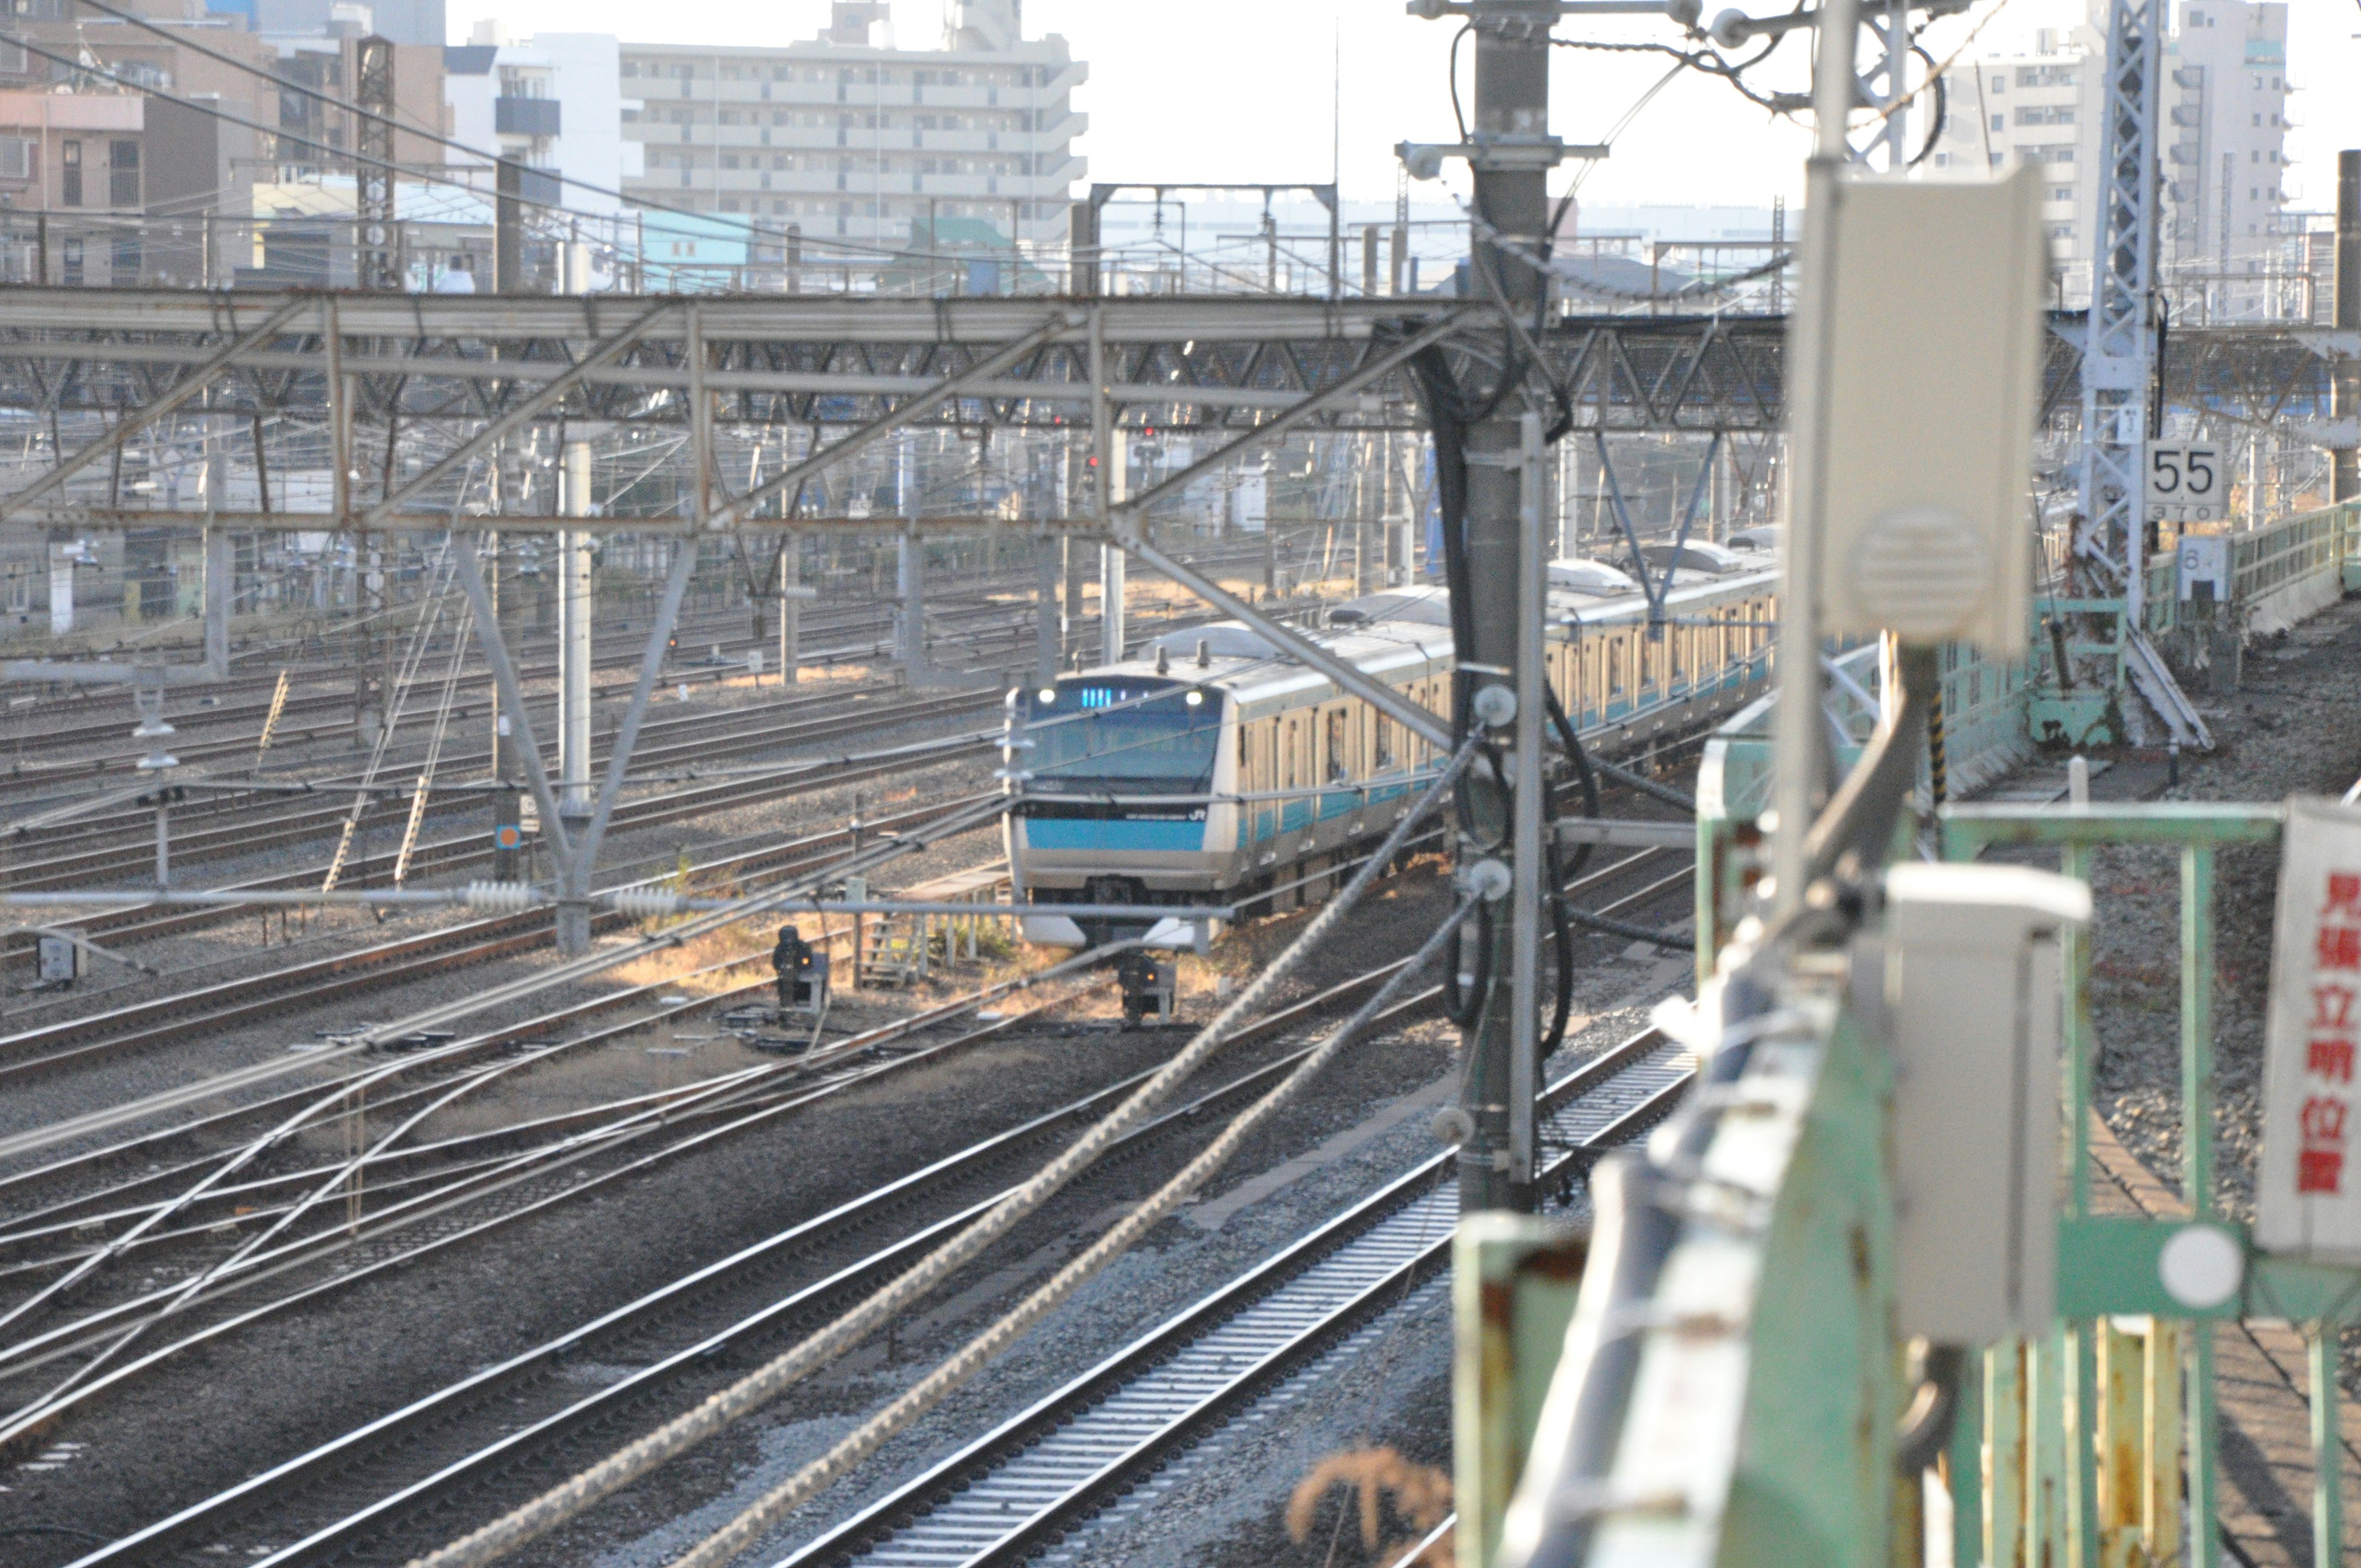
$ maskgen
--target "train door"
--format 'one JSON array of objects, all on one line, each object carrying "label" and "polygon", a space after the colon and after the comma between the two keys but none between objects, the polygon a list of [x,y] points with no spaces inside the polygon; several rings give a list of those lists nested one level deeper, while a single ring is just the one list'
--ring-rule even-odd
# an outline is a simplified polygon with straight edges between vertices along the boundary
[{"label": "train door", "polygon": [[[1260,789],[1257,771],[1258,749],[1255,743],[1256,726],[1241,715],[1236,723],[1236,778],[1238,791],[1245,795],[1251,796]],[[1250,844],[1265,836],[1261,817],[1262,803],[1249,799],[1241,805],[1240,818],[1246,842]]]},{"label": "train door", "polygon": [[1280,777],[1278,788],[1287,795],[1280,805],[1279,827],[1282,832],[1291,831],[1301,827],[1308,818],[1310,804],[1297,793],[1303,787],[1303,773],[1300,754],[1301,719],[1290,715],[1281,721]]}]

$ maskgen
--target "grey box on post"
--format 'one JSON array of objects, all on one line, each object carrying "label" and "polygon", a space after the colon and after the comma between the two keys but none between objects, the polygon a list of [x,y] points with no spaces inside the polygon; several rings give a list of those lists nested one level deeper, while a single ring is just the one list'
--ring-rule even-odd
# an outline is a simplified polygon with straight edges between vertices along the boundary
[{"label": "grey box on post", "polygon": [[1893,1117],[1897,1326],[1902,1333],[1948,1344],[1985,1343],[2046,1327],[2053,1313],[2061,1102],[2062,933],[2088,924],[2092,902],[2086,883],[2033,868],[1903,862],[1885,872],[1884,988],[1894,1081]]},{"label": "grey box on post", "polygon": [[70,984],[79,977],[82,953],[71,938],[62,934],[42,933],[37,938],[37,978],[42,983]]}]

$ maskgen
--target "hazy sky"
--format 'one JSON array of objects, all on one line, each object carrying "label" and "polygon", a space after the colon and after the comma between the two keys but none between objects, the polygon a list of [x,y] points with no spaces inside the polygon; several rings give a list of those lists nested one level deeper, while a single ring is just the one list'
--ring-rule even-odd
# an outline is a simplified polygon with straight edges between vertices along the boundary
[{"label": "hazy sky", "polygon": [[[1347,200],[1389,201],[1395,188],[1395,141],[1454,139],[1445,60],[1456,22],[1411,19],[1398,0],[1026,0],[1027,32],[1062,34],[1092,72],[1075,100],[1091,123],[1081,147],[1095,180],[1325,180],[1335,159]],[[1805,135],[1791,122],[1771,118],[1720,82],[1685,71],[1659,93],[1583,182],[1585,201],[1767,204],[1773,192],[1798,193]],[[453,41],[463,41],[477,16],[498,16],[520,37],[540,30],[614,30],[628,39],[647,38],[659,13],[665,38],[689,42],[780,43],[812,37],[826,21],[827,0],[674,0],[660,10],[621,0],[450,0]],[[2361,80],[2361,0],[2290,0],[2290,72],[2294,84],[2291,204],[2314,211],[2334,205],[2334,150],[2361,145],[2361,93],[2336,93],[2334,82]],[[1570,142],[1599,140],[1667,69],[1663,56],[1559,49],[1552,79],[1553,126]],[[2082,19],[2084,0],[1985,0],[1966,16],[1936,23],[1922,39],[1938,60],[1948,58],[1972,27],[1991,16],[1972,48],[2023,47],[2035,27],[2070,26]],[[1669,23],[1635,17],[1561,24],[1557,35],[1631,42],[1675,40]],[[905,46],[930,44],[940,29],[941,0],[894,0],[896,28]],[[1806,60],[1798,34],[1762,71],[1764,86],[1801,90]],[[1786,9],[1775,0],[1744,0],[1757,15]]]}]

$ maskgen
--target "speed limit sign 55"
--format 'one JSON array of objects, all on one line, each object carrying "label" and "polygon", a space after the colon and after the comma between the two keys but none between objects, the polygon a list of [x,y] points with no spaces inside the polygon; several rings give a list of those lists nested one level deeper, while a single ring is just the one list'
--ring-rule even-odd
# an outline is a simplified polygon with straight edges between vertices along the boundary
[{"label": "speed limit sign 55", "polygon": [[2148,521],[2201,522],[2221,521],[2226,517],[2226,486],[2220,445],[2211,443],[2152,443],[2147,446],[2144,466],[2144,515]]}]

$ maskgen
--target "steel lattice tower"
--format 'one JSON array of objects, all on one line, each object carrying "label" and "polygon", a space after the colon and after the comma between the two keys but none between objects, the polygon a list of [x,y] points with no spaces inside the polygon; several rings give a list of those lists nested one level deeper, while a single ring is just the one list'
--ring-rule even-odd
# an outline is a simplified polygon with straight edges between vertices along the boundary
[{"label": "steel lattice tower", "polygon": [[2096,249],[2081,375],[2081,450],[2077,554],[2120,584],[2125,601],[2126,668],[2135,685],[2164,718],[2177,740],[2212,745],[2202,721],[2145,634],[2146,553],[2142,463],[2155,367],[2150,317],[2157,242],[2163,0],[2109,0]]},{"label": "steel lattice tower", "polygon": [[2081,510],[2084,519],[2077,549],[2121,576],[2129,611],[2136,623],[2144,599],[2140,462],[2153,366],[2149,314],[2155,253],[2158,107],[2162,0],[2110,0],[2100,155],[2102,180],[2092,282],[2082,375]]}]

